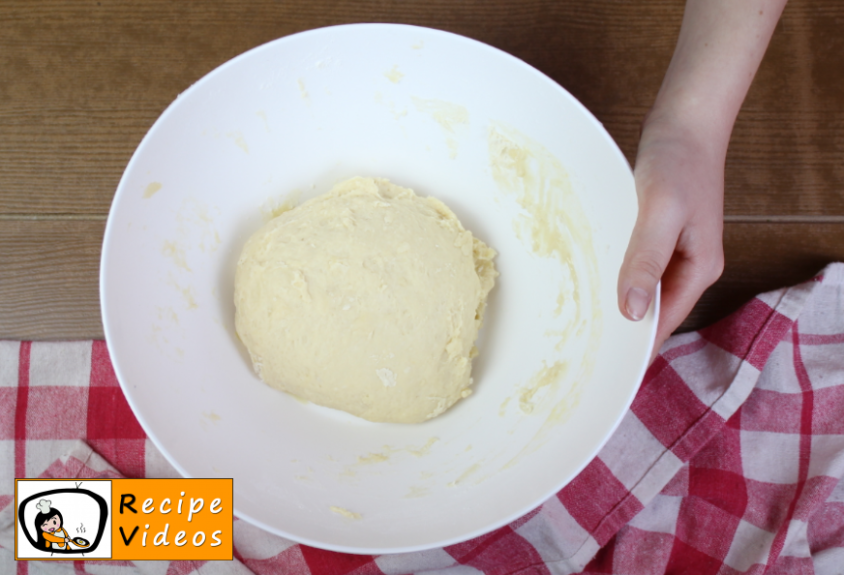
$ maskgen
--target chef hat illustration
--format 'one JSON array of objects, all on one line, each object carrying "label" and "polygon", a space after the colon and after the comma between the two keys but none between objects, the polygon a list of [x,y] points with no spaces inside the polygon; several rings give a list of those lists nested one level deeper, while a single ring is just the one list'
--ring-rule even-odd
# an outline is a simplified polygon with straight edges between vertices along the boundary
[{"label": "chef hat illustration", "polygon": [[41,513],[46,514],[50,512],[51,506],[51,500],[41,499],[36,506]]}]

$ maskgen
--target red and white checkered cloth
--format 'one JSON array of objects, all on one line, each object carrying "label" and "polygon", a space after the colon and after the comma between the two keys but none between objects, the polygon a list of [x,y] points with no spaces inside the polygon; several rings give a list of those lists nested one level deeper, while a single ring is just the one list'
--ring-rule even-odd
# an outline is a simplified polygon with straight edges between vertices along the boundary
[{"label": "red and white checkered cloth", "polygon": [[697,574],[844,574],[844,264],[833,264],[812,282],[757,297],[732,316],[708,329],[671,338],[649,371],[631,409],[605,448],[570,485],[526,517],[484,536],[442,549],[378,557],[347,555],[296,545],[236,519],[234,527],[235,560],[231,562],[28,562],[13,562],[14,477],[171,477],[178,476],[149,441],[132,414],[118,386],[104,342],[48,343],[0,342],[0,574],[68,573],[181,575],[190,573],[365,574],[577,573],[632,574],[692,573]]}]

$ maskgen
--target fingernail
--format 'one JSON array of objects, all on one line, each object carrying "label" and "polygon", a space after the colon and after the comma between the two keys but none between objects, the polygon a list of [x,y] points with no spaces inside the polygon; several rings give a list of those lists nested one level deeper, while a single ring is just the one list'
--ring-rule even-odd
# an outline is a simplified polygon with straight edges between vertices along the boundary
[{"label": "fingernail", "polygon": [[650,302],[650,297],[648,293],[640,288],[634,287],[628,290],[625,306],[626,310],[633,320],[637,321],[642,319],[647,312]]}]

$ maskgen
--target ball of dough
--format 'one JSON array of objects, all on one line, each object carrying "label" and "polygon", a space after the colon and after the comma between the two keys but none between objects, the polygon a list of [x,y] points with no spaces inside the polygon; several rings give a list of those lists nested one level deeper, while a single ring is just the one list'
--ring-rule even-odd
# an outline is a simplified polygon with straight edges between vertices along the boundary
[{"label": "ball of dough", "polygon": [[496,252],[466,231],[451,210],[434,198],[421,198],[411,190],[390,183],[387,179],[357,177],[337,185],[330,191],[274,218],[247,241],[237,265],[235,281],[236,331],[249,352],[256,372],[269,385],[317,404],[343,410],[371,421],[413,423],[431,419],[471,393],[471,360],[477,352],[474,343],[481,324],[486,301],[497,274],[492,260]]}]

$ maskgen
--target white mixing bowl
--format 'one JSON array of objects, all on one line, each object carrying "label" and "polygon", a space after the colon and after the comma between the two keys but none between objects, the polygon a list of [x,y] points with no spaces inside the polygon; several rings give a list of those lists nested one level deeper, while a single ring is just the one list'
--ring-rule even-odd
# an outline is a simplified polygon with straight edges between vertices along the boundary
[{"label": "white mixing bowl", "polygon": [[[104,327],[115,369],[129,403],[153,442],[185,477],[234,477],[235,514],[283,537],[322,548],[359,553],[405,552],[456,543],[501,526],[534,508],[572,479],[603,446],[632,400],[645,370],[655,332],[655,310],[637,324],[623,319],[615,304],[617,275],[638,210],[630,166],[600,123],[559,85],[518,59],[481,43],[444,32],[410,26],[366,24],[320,29],[286,37],[249,51],[213,71],[181,95],[156,122],[134,154],[119,185],[107,224],[100,277]],[[302,402],[266,386],[255,375],[233,328],[233,271],[244,241],[279,209],[328,191],[334,183],[355,175],[379,176],[445,201],[472,232],[499,252],[496,263],[501,275],[491,296],[474,369],[475,393],[438,418],[419,425],[377,424]]]}]

